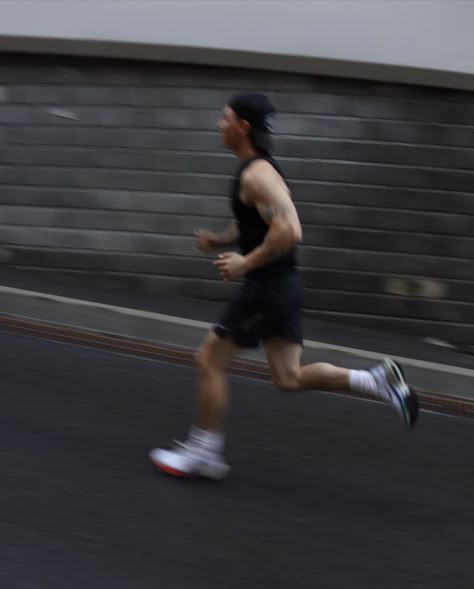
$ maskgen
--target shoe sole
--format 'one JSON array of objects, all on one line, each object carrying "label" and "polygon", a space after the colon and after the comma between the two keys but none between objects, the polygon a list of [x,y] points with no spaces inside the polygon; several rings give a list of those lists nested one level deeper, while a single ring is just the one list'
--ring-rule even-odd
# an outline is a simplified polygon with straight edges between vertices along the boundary
[{"label": "shoe sole", "polygon": [[419,405],[417,396],[413,389],[407,384],[402,367],[396,362],[386,357],[385,362],[389,370],[393,380],[403,389],[407,391],[406,395],[402,395],[400,399],[405,423],[409,428],[413,428],[419,416]]},{"label": "shoe sole", "polygon": [[221,468],[219,473],[211,467],[204,468],[198,473],[189,473],[175,469],[157,461],[150,457],[150,459],[154,466],[163,472],[174,477],[191,479],[200,478],[206,478],[214,480],[220,480],[226,477],[230,471],[230,467],[228,466]]},{"label": "shoe sole", "polygon": [[155,460],[150,456],[150,459],[153,465],[160,470],[170,475],[181,478],[193,478],[191,477],[193,476],[188,473],[180,471],[159,462]]}]

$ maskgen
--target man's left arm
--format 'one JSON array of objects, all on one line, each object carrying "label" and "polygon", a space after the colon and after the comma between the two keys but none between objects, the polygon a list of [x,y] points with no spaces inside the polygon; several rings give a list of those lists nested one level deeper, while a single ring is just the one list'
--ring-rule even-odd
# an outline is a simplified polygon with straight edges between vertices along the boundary
[{"label": "man's left arm", "polygon": [[248,175],[244,188],[246,195],[246,202],[256,207],[260,215],[269,227],[264,240],[259,246],[245,256],[245,273],[262,266],[283,255],[295,246],[302,238],[302,229],[295,206],[291,198],[290,192],[278,173],[267,163],[266,167],[257,173],[257,169]]},{"label": "man's left arm", "polygon": [[262,243],[253,250],[244,256],[234,252],[227,252],[220,254],[214,263],[224,280],[231,280],[262,266],[281,256],[294,247],[302,238],[302,230],[298,215],[287,186],[273,167],[267,162],[258,162],[248,171],[242,179],[242,189],[247,205],[256,207],[260,215],[268,226],[268,230]]}]

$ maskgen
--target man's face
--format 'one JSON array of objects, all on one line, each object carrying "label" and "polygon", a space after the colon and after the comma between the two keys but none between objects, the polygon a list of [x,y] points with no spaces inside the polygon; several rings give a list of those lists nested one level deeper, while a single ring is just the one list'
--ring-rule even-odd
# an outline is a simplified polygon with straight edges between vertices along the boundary
[{"label": "man's face", "polygon": [[222,116],[217,125],[218,129],[221,133],[224,145],[231,150],[235,150],[240,145],[242,141],[248,134],[250,127],[247,122],[239,118],[233,110],[227,105],[223,110]]}]

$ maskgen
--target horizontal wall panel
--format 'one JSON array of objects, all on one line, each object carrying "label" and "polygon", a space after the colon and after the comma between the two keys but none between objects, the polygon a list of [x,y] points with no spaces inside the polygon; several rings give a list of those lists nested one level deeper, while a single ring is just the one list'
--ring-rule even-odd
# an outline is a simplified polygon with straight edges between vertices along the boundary
[{"label": "horizontal wall panel", "polygon": [[277,107],[275,149],[303,224],[303,241],[297,250],[306,285],[305,313],[329,320],[469,343],[474,343],[474,96],[470,92],[240,69],[73,58],[9,55],[0,65],[0,246],[12,252],[15,266],[87,277],[149,290],[224,300],[234,292],[237,285],[222,283],[211,264],[213,256],[198,255],[192,233],[196,228],[223,229],[230,220],[229,183],[239,163],[224,147],[216,126],[227,98],[241,91],[267,91]]}]

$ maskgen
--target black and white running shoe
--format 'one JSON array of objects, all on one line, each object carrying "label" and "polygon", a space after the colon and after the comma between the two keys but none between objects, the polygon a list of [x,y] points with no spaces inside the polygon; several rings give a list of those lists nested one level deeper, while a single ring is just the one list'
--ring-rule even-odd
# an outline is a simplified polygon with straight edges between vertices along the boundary
[{"label": "black and white running shoe", "polygon": [[375,380],[380,397],[393,405],[408,428],[413,427],[418,418],[419,410],[418,400],[415,392],[407,385],[402,368],[395,362],[391,359],[385,358],[381,364],[375,366],[369,370]]}]

